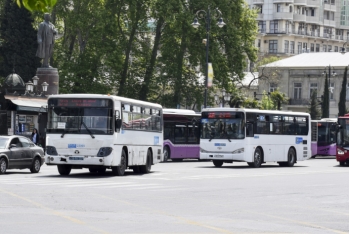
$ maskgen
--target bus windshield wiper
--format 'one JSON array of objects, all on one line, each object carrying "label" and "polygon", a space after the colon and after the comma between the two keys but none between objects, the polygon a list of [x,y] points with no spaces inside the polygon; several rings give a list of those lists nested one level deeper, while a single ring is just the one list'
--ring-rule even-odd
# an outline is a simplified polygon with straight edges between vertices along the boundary
[{"label": "bus windshield wiper", "polygon": [[[66,133],[73,132],[72,130],[64,130],[64,131],[61,136],[62,139]],[[76,131],[77,133],[77,130],[73,130]]]},{"label": "bus windshield wiper", "polygon": [[231,140],[228,134],[226,134],[226,136],[229,142],[231,142]]},{"label": "bus windshield wiper", "polygon": [[211,133],[209,140],[209,142],[213,139],[214,135],[212,134]]},{"label": "bus windshield wiper", "polygon": [[82,124],[86,129],[92,138],[94,139],[95,137],[90,130],[83,121],[81,122]]}]

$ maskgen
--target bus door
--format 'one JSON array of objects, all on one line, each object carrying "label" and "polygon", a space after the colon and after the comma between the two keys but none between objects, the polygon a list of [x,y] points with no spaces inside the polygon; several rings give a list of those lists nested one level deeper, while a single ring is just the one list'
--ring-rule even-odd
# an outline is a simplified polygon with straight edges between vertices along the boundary
[{"label": "bus door", "polygon": [[187,147],[185,147],[187,142],[187,128],[186,124],[180,123],[176,124],[175,123],[174,132],[174,143],[175,147],[172,149],[171,154],[171,158],[186,158],[187,156]]},{"label": "bus door", "polygon": [[187,157],[194,158],[192,157],[197,158],[199,157],[199,145],[198,147],[200,137],[199,128],[199,127],[195,122],[191,123],[188,123],[187,131],[188,137],[187,141],[188,147],[186,147],[187,150],[186,155],[187,153]]}]

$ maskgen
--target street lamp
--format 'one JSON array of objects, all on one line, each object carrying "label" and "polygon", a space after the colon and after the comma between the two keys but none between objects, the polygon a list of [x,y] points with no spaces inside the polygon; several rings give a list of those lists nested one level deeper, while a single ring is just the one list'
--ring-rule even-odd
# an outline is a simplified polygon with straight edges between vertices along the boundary
[{"label": "street lamp", "polygon": [[[322,74],[324,76],[328,75],[328,80],[329,90],[332,94],[333,92],[333,90],[331,86],[330,80],[331,76],[334,77],[337,75],[335,71],[334,72],[334,68],[330,65],[328,66],[327,66]],[[328,119],[330,116],[330,97],[328,97],[328,103],[329,101],[328,105],[329,109],[328,107]],[[328,69],[328,73],[327,74],[326,69]],[[331,73],[331,69],[333,70]]]},{"label": "street lamp", "polygon": [[220,98],[218,94],[216,94],[214,95],[214,99],[217,105],[220,105],[220,107],[224,107],[225,103],[225,101],[228,101],[229,103],[231,96],[229,93],[226,93],[226,90],[223,88],[221,91],[222,96]]},{"label": "street lamp", "polygon": [[[195,28],[199,28],[200,24],[197,19],[203,19],[204,17],[206,24],[206,43],[205,41],[206,47],[206,65],[205,84],[204,104],[204,108],[208,107],[207,106],[207,96],[208,76],[208,64],[209,44],[209,36],[211,20],[211,11],[209,6],[207,10],[208,11],[202,10],[197,11],[195,15],[196,15],[192,24],[191,25]],[[215,13],[212,18],[217,19],[218,19],[218,21],[216,25],[221,28],[225,25],[224,21],[223,20],[221,11],[216,8],[213,13]]]},{"label": "street lamp", "polygon": [[38,90],[38,82],[39,78],[36,76],[35,76],[32,78],[33,82],[29,81],[30,82],[25,83],[26,87],[26,91],[24,95],[34,97],[34,96],[39,97],[46,97],[45,94],[49,85],[47,82],[43,82],[41,85],[42,89],[42,91],[39,95]]}]

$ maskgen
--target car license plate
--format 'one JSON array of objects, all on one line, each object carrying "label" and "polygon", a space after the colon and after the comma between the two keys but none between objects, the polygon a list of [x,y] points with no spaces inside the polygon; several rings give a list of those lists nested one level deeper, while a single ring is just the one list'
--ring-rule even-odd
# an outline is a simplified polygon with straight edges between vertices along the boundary
[{"label": "car license plate", "polygon": [[69,160],[82,160],[85,158],[81,157],[69,157]]},{"label": "car license plate", "polygon": [[223,158],[225,156],[223,155],[214,155],[215,158]]}]

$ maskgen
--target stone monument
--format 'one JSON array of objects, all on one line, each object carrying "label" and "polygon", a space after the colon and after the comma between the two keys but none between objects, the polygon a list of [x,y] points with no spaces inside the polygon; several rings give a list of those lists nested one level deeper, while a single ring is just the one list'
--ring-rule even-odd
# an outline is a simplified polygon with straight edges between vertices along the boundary
[{"label": "stone monument", "polygon": [[49,13],[44,13],[44,21],[40,23],[37,35],[38,47],[36,54],[37,57],[43,59],[42,66],[37,69],[36,76],[40,78],[40,82],[46,82],[49,84],[48,89],[46,93],[47,95],[58,94],[59,92],[59,77],[57,68],[51,67],[49,63],[51,57],[52,57],[55,39],[57,32],[54,26],[50,21],[51,17]]}]

